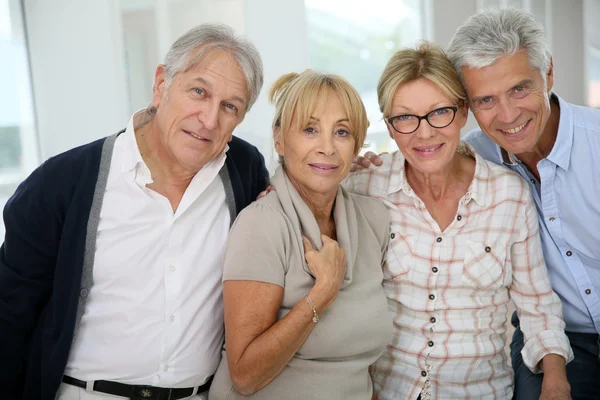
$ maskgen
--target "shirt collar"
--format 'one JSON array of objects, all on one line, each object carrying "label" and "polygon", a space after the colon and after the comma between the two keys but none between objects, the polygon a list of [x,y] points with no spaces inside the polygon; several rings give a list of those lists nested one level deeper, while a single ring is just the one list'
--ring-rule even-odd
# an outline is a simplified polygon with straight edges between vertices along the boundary
[{"label": "shirt collar", "polygon": [[[464,141],[460,141],[456,152],[475,158],[476,164],[474,177],[462,201],[466,204],[472,199],[480,206],[484,207],[491,202],[492,195],[486,187],[489,180],[490,173],[489,166],[485,160],[475,152],[473,148]],[[388,195],[401,191],[411,197],[418,197],[414,193],[406,177],[405,158],[399,150],[393,154],[388,187]]]},{"label": "shirt collar", "polygon": [[[566,171],[570,164],[571,152],[573,137],[573,112],[571,106],[556,94],[551,93],[551,101],[558,105],[560,109],[560,114],[558,131],[556,140],[550,153],[546,158]],[[515,154],[510,153],[498,145],[498,151],[501,159],[504,164],[510,166],[516,165],[520,162]]]},{"label": "shirt collar", "polygon": [[123,138],[123,145],[121,159],[121,173],[126,173],[132,171],[140,164],[145,165],[138,147],[136,136],[135,137],[134,121],[139,113],[144,111],[140,110],[130,117],[125,132],[121,135]]}]

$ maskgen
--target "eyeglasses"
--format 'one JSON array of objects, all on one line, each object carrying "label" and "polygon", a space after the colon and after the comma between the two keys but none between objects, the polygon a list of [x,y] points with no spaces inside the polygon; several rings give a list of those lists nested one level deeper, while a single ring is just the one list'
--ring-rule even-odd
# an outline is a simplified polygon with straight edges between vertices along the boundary
[{"label": "eyeglasses", "polygon": [[431,111],[425,115],[420,116],[409,114],[402,114],[388,118],[387,121],[399,134],[409,134],[415,132],[419,127],[422,120],[426,120],[432,128],[443,128],[449,126],[454,120],[458,107],[456,106],[449,106],[436,109]]}]

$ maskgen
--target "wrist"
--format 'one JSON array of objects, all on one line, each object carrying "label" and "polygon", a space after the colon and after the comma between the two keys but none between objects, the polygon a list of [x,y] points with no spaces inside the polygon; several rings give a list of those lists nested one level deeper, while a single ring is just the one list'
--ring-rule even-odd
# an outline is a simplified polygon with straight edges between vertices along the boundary
[{"label": "wrist", "polygon": [[335,300],[337,293],[330,290],[325,285],[321,285],[317,282],[313,288],[308,292],[308,296],[310,297],[316,310],[319,315]]}]

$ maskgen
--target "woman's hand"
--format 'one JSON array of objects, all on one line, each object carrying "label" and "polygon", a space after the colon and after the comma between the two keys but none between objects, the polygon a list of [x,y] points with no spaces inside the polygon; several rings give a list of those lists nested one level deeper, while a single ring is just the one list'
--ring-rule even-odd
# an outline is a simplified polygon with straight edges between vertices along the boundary
[{"label": "woman's hand", "polygon": [[318,313],[320,313],[335,300],[339,291],[347,271],[347,261],[345,252],[336,241],[325,235],[321,235],[323,246],[320,251],[315,250],[311,242],[305,237],[302,238],[304,246],[305,256],[308,266],[315,279],[315,285],[308,294],[314,303]]}]

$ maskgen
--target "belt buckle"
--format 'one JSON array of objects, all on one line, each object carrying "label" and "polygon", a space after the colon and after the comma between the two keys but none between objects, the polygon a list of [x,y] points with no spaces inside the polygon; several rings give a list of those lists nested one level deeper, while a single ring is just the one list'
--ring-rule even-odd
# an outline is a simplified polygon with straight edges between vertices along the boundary
[{"label": "belt buckle", "polygon": [[156,400],[160,399],[160,389],[152,386],[142,385],[133,385],[133,396],[130,398],[133,400]]}]

